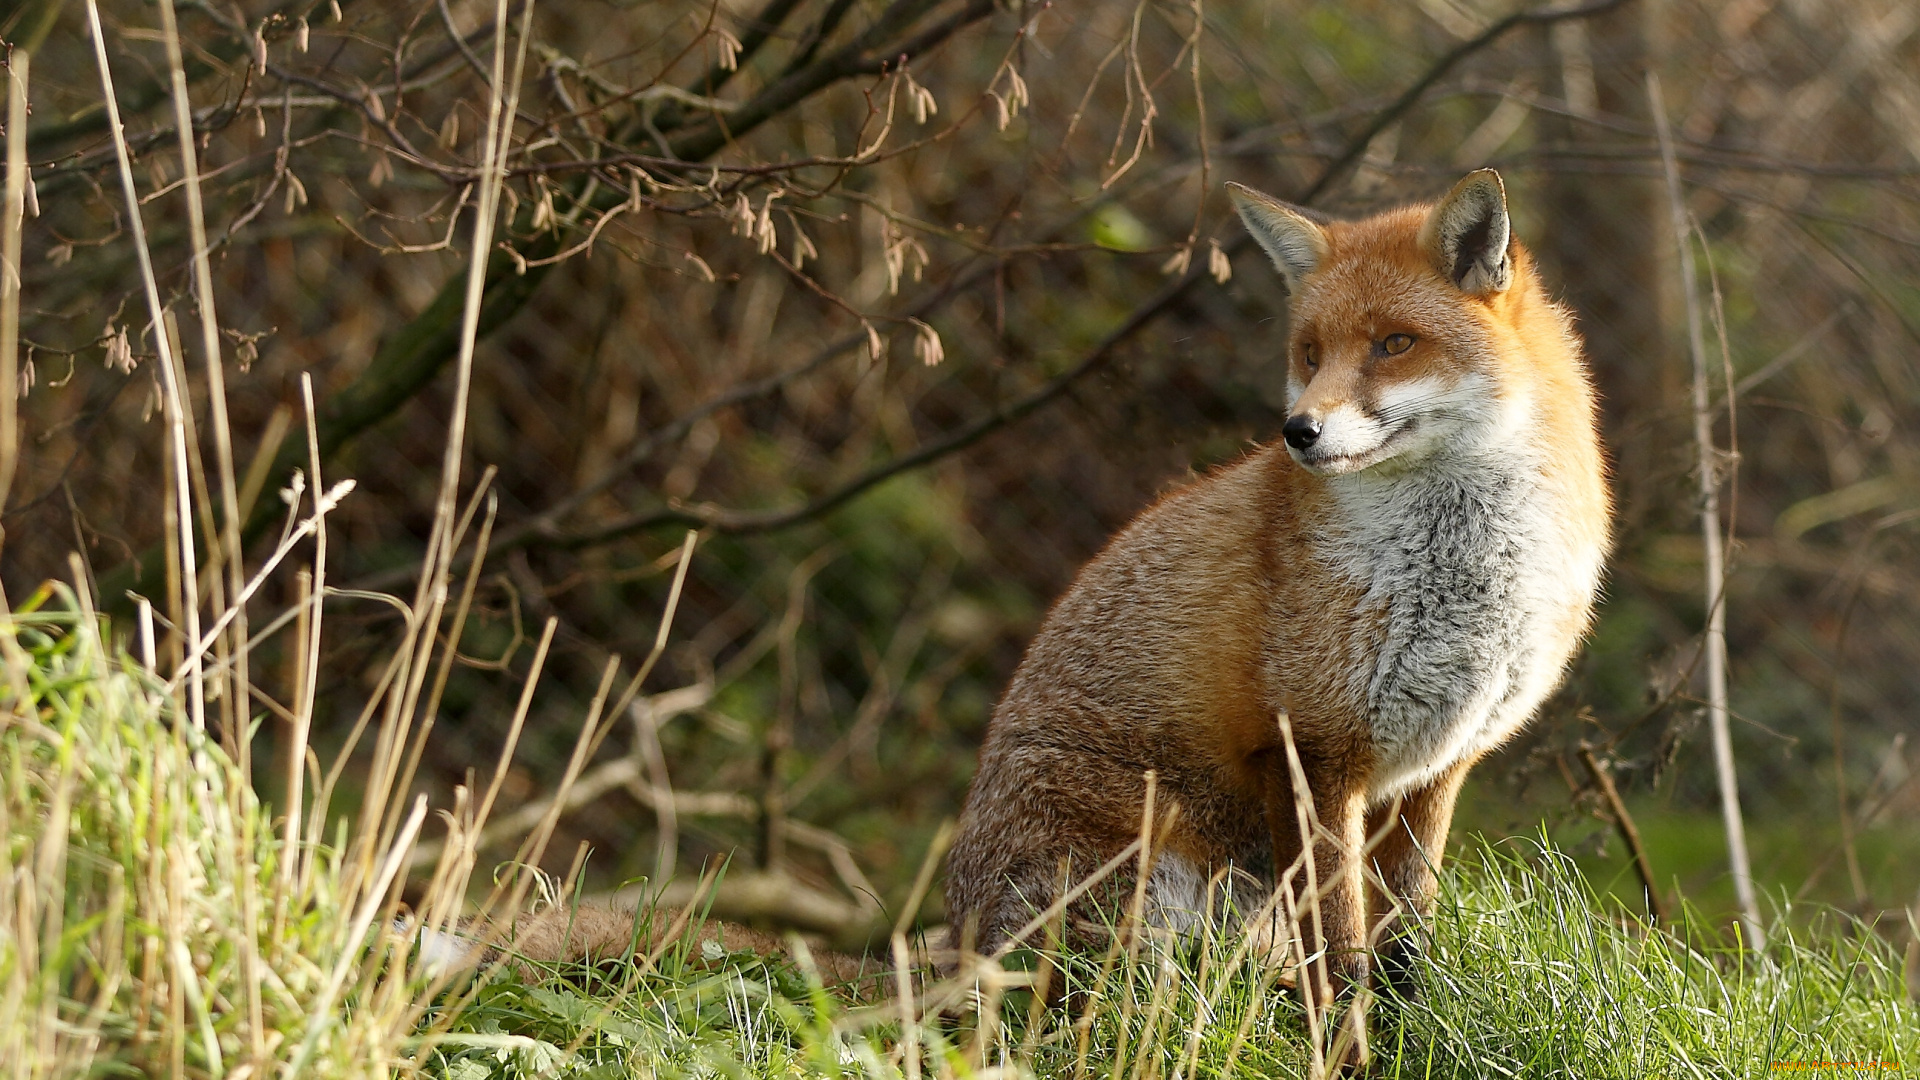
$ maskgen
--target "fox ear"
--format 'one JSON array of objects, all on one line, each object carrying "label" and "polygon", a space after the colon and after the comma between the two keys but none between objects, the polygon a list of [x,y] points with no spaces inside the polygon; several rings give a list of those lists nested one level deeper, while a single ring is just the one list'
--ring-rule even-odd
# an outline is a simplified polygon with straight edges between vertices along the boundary
[{"label": "fox ear", "polygon": [[1506,290],[1511,282],[1510,225],[1503,185],[1496,171],[1484,168],[1465,177],[1431,210],[1420,232],[1421,245],[1434,257],[1444,273],[1464,292],[1488,297]]},{"label": "fox ear", "polygon": [[1234,205],[1249,232],[1270,257],[1285,280],[1289,293],[1298,296],[1301,281],[1315,270],[1326,257],[1329,250],[1325,232],[1306,212],[1240,184],[1229,182],[1227,186]]}]

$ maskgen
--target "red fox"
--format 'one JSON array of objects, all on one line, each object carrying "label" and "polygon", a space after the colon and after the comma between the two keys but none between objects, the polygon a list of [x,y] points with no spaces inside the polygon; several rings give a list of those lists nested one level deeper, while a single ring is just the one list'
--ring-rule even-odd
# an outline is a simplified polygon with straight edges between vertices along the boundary
[{"label": "red fox", "polygon": [[[950,858],[947,897],[954,938],[989,953],[1058,897],[1064,869],[1079,880],[1140,835],[1147,772],[1157,773],[1156,805],[1178,807],[1143,887],[1150,920],[1178,930],[1201,916],[1211,875],[1232,867],[1272,882],[1303,850],[1279,715],[1286,714],[1323,835],[1311,855],[1323,895],[1319,924],[1336,989],[1369,977],[1369,931],[1383,932],[1382,965],[1404,960],[1405,936],[1370,924],[1362,842],[1377,835],[1369,867],[1404,910],[1429,906],[1457,794],[1471,765],[1518,730],[1556,687],[1588,624],[1609,543],[1610,499],[1595,428],[1595,401],[1570,313],[1551,300],[1526,249],[1512,238],[1504,187],[1493,170],[1468,174],[1440,202],[1338,223],[1235,184],[1230,194],[1244,224],[1279,269],[1291,298],[1287,364],[1290,410],[1279,440],[1164,497],[1113,538],[1050,611],[993,715]],[[1133,895],[1136,882],[1124,877],[1108,895]]]}]

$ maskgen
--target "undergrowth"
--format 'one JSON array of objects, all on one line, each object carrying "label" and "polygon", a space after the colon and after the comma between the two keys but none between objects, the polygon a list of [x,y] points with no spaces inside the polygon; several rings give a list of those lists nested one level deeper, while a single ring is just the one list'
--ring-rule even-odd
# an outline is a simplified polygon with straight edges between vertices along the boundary
[{"label": "undergrowth", "polygon": [[[65,593],[58,611],[15,610],[0,644],[6,675],[1,726],[0,1055],[11,1075],[419,1075],[454,1078],[615,1077],[1281,1077],[1309,1075],[1310,1049],[1295,999],[1231,932],[1155,940],[1103,957],[1066,957],[1066,1004],[1035,1006],[1017,962],[973,968],[965,984],[910,972],[913,993],[829,991],[800,945],[785,959],[730,952],[717,943],[688,943],[645,961],[530,968],[505,963],[481,974],[433,981],[390,921],[398,885],[357,885],[344,823],[324,842],[316,825],[291,856],[240,767],[211,739],[181,721],[163,679],[113,648],[80,597]],[[1390,1077],[1756,1077],[1806,1069],[1896,1076],[1920,1061],[1920,1030],[1899,954],[1879,932],[1837,913],[1778,912],[1763,952],[1752,951],[1690,909],[1659,930],[1597,896],[1566,857],[1547,846],[1483,846],[1450,870],[1417,974],[1418,1000],[1374,1003],[1375,1075]],[[898,988],[889,964],[879,963],[880,986]]]}]

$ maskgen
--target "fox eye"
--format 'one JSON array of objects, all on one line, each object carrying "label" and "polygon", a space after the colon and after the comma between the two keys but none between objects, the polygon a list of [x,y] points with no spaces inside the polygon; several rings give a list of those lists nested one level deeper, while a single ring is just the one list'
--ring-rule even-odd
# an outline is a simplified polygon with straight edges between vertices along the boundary
[{"label": "fox eye", "polygon": [[1383,352],[1388,355],[1398,355],[1410,348],[1414,340],[1411,336],[1401,333],[1397,333],[1388,336],[1382,341],[1380,346]]},{"label": "fox eye", "polygon": [[1303,364],[1309,373],[1316,372],[1319,365],[1318,360],[1318,352],[1316,346],[1309,344],[1303,347],[1301,355]]}]

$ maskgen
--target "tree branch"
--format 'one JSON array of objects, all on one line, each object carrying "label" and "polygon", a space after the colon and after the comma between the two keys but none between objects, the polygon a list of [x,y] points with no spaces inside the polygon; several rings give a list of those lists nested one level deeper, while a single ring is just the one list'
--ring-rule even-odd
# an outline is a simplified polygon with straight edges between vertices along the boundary
[{"label": "tree branch", "polygon": [[[107,131],[107,115],[105,109],[96,109],[68,119],[51,120],[31,126],[28,144],[43,156],[62,143]],[[201,53],[223,63],[246,59],[253,46],[249,40],[229,36],[202,43],[199,49],[187,56],[184,66],[189,81],[222,73],[219,67],[200,59]],[[170,86],[163,78],[118,93],[123,118],[134,117],[168,100],[171,94]],[[277,15],[290,18],[296,10],[310,12],[324,5],[311,0],[286,0],[264,14],[267,20]],[[353,0],[343,0],[341,7],[346,8]],[[54,3],[55,12],[62,5]]]},{"label": "tree branch", "polygon": [[[732,534],[767,532],[817,518],[890,478],[946,457],[1025,417],[1062,395],[1074,382],[1105,364],[1115,350],[1183,298],[1206,274],[1197,267],[1159,289],[1067,371],[1036,390],[919,449],[877,466],[814,500],[794,507],[749,511],[709,507],[672,507],[640,512],[575,533],[553,534],[550,515],[524,538],[567,548],[585,547],[662,525],[692,525]],[[765,87],[725,119],[713,118],[671,142],[675,156],[690,162],[712,155],[749,131],[835,82],[921,54],[993,10],[992,0],[975,0],[892,49],[885,46],[938,6],[941,0],[895,0],[872,26],[840,50]],[[323,455],[330,457],[358,434],[394,412],[429,382],[454,352],[463,275],[451,280],[424,312],[384,342],[364,375],[330,400],[321,413],[319,439]],[[1321,195],[1363,152],[1373,137],[1413,109],[1424,93],[1456,65],[1516,27],[1593,16],[1621,6],[1628,0],[1602,0],[1573,8],[1529,11],[1510,15],[1444,55],[1351,139],[1295,199],[1306,204]],[[549,268],[535,266],[520,274],[513,258],[502,251],[491,259],[480,330],[488,334],[531,299]],[[162,561],[156,547],[101,577],[102,598],[123,604],[127,592],[149,589]],[[278,500],[261,500],[244,533],[250,541],[278,517]],[[521,254],[531,262],[559,250],[559,238],[546,233]],[[272,474],[278,486],[299,463],[299,455],[285,449],[276,457]],[[1245,250],[1249,241],[1243,234],[1223,246],[1230,255]],[[731,392],[716,400],[715,410],[732,401]],[[757,394],[750,383],[740,398]]]},{"label": "tree branch", "polygon": [[993,0],[969,0],[963,8],[924,33],[906,41],[894,41],[941,4],[941,0],[895,0],[870,27],[851,42],[829,56],[775,80],[723,117],[712,117],[669,142],[675,156],[688,161],[702,161],[775,116],[826,87],[847,78],[876,71],[929,50],[965,26],[984,18],[993,11]]},{"label": "tree branch", "polygon": [[[841,50],[762,89],[722,124],[714,117],[671,144],[674,156],[691,163],[715,154],[758,125],[798,105],[826,87],[894,59],[910,57],[935,46],[965,26],[992,13],[992,0],[970,0],[958,13],[907,41],[897,41],[943,0],[895,0],[869,28]],[[356,381],[330,399],[320,413],[318,437],[323,456],[330,457],[346,443],[393,412],[423,388],[456,353],[465,279],[462,273],[449,280],[423,312],[383,342],[369,367]],[[560,237],[547,231],[518,253],[524,262],[498,251],[490,258],[479,333],[490,333],[531,299],[552,265],[531,265],[560,251]],[[129,592],[151,591],[163,563],[162,548],[155,546],[100,577],[102,602],[123,609]],[[242,531],[244,543],[256,538],[280,516],[278,500],[262,500]],[[301,454],[285,446],[275,458],[271,482],[277,489],[302,462]],[[608,188],[599,197],[613,203],[625,198],[624,192]]]},{"label": "tree branch", "polygon": [[872,469],[811,502],[788,508],[742,512],[713,507],[676,507],[638,513],[580,532],[552,537],[548,543],[565,548],[586,547],[638,531],[669,524],[708,528],[727,535],[773,531],[821,516],[889,478],[933,462],[976,443],[985,436],[1027,416],[1064,394],[1074,383],[1109,359],[1113,351],[1183,296],[1204,275],[1191,275],[1167,284],[1077,361],[1074,366],[1030,394],[999,408],[956,431]]},{"label": "tree branch", "polygon": [[[1163,286],[1066,371],[1032,393],[997,409],[952,433],[873,468],[808,502],[791,507],[761,510],[737,510],[708,506],[678,506],[638,512],[580,531],[545,536],[544,541],[560,548],[579,549],[663,525],[690,526],[735,535],[773,531],[820,517],[894,476],[936,462],[1027,416],[1064,394],[1076,381],[1105,364],[1118,347],[1167,311],[1208,275],[1198,266]],[[1593,16],[1621,6],[1629,0],[1604,0],[1579,7],[1515,13],[1495,23],[1481,34],[1448,52],[1346,144],[1295,199],[1305,205],[1324,193],[1341,172],[1356,162],[1374,136],[1413,109],[1423,94],[1457,64],[1516,27]],[[1247,248],[1251,239],[1243,233],[1222,246],[1230,257]]]},{"label": "tree branch", "polygon": [[1571,8],[1545,8],[1517,11],[1491,24],[1477,36],[1461,43],[1445,54],[1391,104],[1381,111],[1365,129],[1346,144],[1346,148],[1328,164],[1318,178],[1297,200],[1304,204],[1319,196],[1344,171],[1358,161],[1374,138],[1408,112],[1429,89],[1463,60],[1487,47],[1513,29],[1522,25],[1545,25],[1566,20],[1598,16],[1623,6],[1630,0],[1597,0]]},{"label": "tree branch", "polygon": [[785,72],[792,72],[810,63],[826,40],[838,27],[852,5],[852,0],[831,0],[828,8],[821,18],[800,42],[795,55],[788,64]]}]

